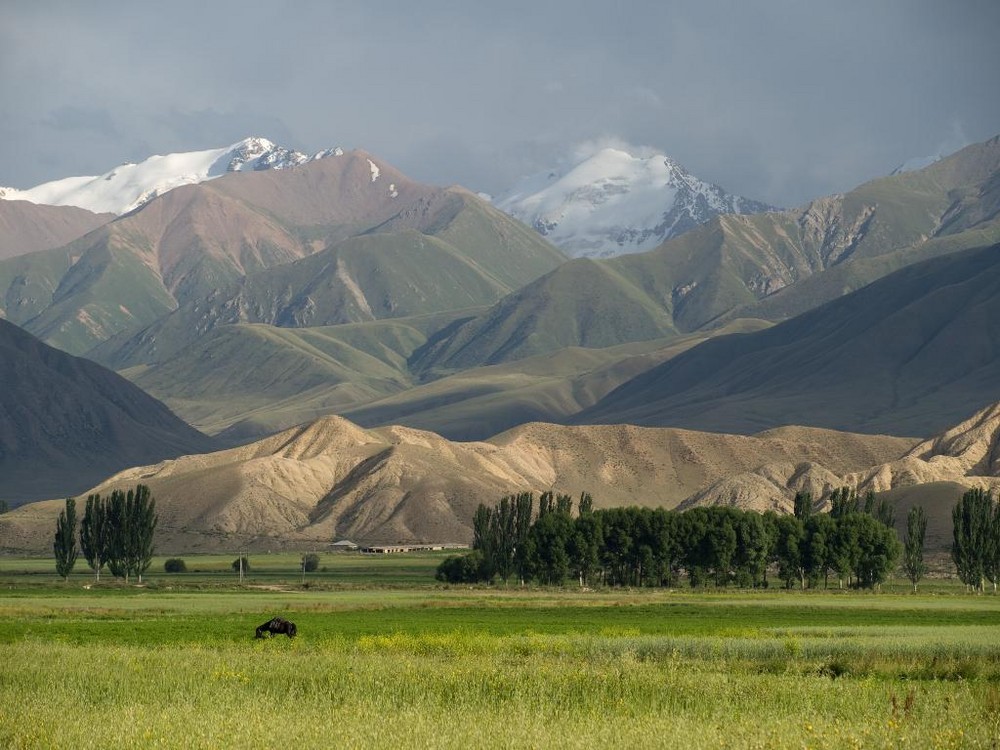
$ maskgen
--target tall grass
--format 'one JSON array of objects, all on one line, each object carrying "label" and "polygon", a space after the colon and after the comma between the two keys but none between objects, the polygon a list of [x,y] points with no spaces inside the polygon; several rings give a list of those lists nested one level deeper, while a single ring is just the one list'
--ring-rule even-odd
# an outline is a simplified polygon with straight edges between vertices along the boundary
[{"label": "tall grass", "polygon": [[[496,594],[482,591],[302,593],[234,594],[68,590],[36,596],[0,596],[0,748],[418,747],[423,748],[599,747],[756,748],[815,747],[991,747],[1000,734],[1000,622],[992,598],[876,597],[828,597],[777,597],[755,603],[748,597],[635,593],[593,598],[538,592]],[[300,638],[251,639],[262,612],[281,612],[300,624]]]},{"label": "tall grass", "polygon": [[[756,747],[987,746],[999,728],[990,701],[995,685],[985,681],[924,681],[903,687],[884,679],[833,679],[792,668],[763,673],[728,660],[691,658],[674,651],[652,660],[608,635],[570,648],[554,648],[545,639],[457,638],[452,650],[447,638],[419,639],[402,636],[319,643],[279,640],[249,645],[164,647],[78,646],[33,642],[4,646],[0,706],[0,746],[14,748],[85,747],[371,747],[589,747],[638,743],[658,747]],[[905,691],[912,691],[911,706],[903,713]]]}]

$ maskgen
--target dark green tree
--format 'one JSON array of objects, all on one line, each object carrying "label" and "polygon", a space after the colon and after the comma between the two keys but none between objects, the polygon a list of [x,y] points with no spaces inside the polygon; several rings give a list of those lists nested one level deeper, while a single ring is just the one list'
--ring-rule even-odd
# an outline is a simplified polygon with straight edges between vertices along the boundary
[{"label": "dark green tree", "polygon": [[798,517],[785,515],[778,518],[778,535],[776,549],[779,576],[787,588],[791,588],[797,580],[801,588],[805,589],[806,575],[805,526]]},{"label": "dark green tree", "polygon": [[875,511],[874,516],[880,523],[889,528],[895,528],[895,506],[890,502],[883,498],[878,501]]},{"label": "dark green tree", "polygon": [[554,500],[555,497],[553,491],[549,490],[541,494],[539,500],[539,510],[538,515],[541,517],[546,515],[554,510],[555,501]]},{"label": "dark green tree", "polygon": [[320,556],[315,553],[307,553],[303,555],[301,563],[303,572],[309,573],[310,572],[314,572],[318,570],[320,566]]},{"label": "dark green tree", "polygon": [[865,515],[874,516],[876,515],[876,495],[873,490],[868,490],[864,497],[863,512]]},{"label": "dark green tree", "polygon": [[813,513],[813,503],[811,493],[806,491],[800,491],[795,494],[793,502],[793,513],[795,517],[801,520],[805,523]]},{"label": "dark green tree", "polygon": [[735,511],[729,508],[717,506],[709,509],[707,529],[707,533],[704,540],[707,545],[705,559],[708,567],[713,571],[716,586],[725,586],[728,582],[733,564],[733,560],[737,550],[737,536],[733,521]]},{"label": "dark green tree", "polygon": [[907,516],[907,534],[904,542],[903,565],[904,570],[913,587],[914,594],[917,590],[918,581],[925,575],[927,569],[923,555],[927,524],[927,518],[922,506],[913,506]]},{"label": "dark green tree", "polygon": [[107,561],[111,530],[109,524],[106,502],[99,494],[90,494],[87,499],[84,514],[81,524],[80,534],[81,550],[89,566],[95,573],[96,580],[100,581],[100,573]]},{"label": "dark green tree", "polygon": [[7,513],[10,509],[7,501],[0,499],[0,515]]},{"label": "dark green tree", "polygon": [[853,533],[856,537],[859,554],[855,569],[858,587],[878,590],[894,569],[902,550],[902,545],[895,530],[884,525],[871,515],[865,514],[854,514],[846,519],[853,522]]},{"label": "dark green tree", "polygon": [[489,524],[490,548],[495,572],[505,584],[515,571],[515,562],[517,546],[517,532],[516,515],[517,511],[516,496],[509,495],[503,497],[492,511]]},{"label": "dark green tree", "polygon": [[521,492],[515,498],[515,524],[516,546],[515,559],[519,581],[523,584],[528,577],[526,554],[525,546],[533,519],[534,494],[530,492]]},{"label": "dark green tree", "polygon": [[528,564],[533,578],[543,584],[562,585],[570,573],[570,557],[568,549],[573,533],[573,521],[568,514],[551,511],[538,518],[532,526],[526,543]]},{"label": "dark green tree", "polygon": [[650,512],[647,525],[649,544],[653,552],[653,567],[651,575],[655,584],[668,586],[675,586],[681,570],[684,551],[679,534],[680,529],[679,514],[661,508]]},{"label": "dark green tree", "polygon": [[573,523],[573,531],[568,548],[571,566],[578,578],[581,587],[592,585],[594,579],[600,568],[600,553],[603,546],[603,535],[600,516],[590,512],[580,513]]},{"label": "dark green tree", "polygon": [[66,580],[74,568],[77,557],[75,499],[69,497],[65,503],[65,509],[60,512],[57,522],[53,545],[57,573]]},{"label": "dark green tree", "polygon": [[481,555],[481,573],[483,580],[491,580],[496,572],[494,560],[493,539],[491,531],[492,523],[493,509],[480,502],[473,516],[473,549],[479,551]]},{"label": "dark green tree", "polygon": [[610,508],[599,512],[603,533],[604,544],[601,555],[601,563],[605,571],[606,581],[612,585],[627,585],[631,583],[630,575],[630,563],[635,545],[635,515],[624,508]]},{"label": "dark green tree", "polygon": [[811,516],[805,524],[805,537],[803,550],[805,558],[806,575],[812,588],[816,586],[820,578],[824,579],[824,587],[828,587],[829,571],[835,567],[835,553],[837,521],[824,513],[819,513]]},{"label": "dark green tree", "polygon": [[830,497],[831,508],[830,513],[831,517],[838,520],[847,514],[860,512],[860,506],[856,491],[845,486],[834,490]]},{"label": "dark green tree", "polygon": [[106,538],[104,549],[104,558],[112,575],[123,578],[127,584],[133,575],[141,584],[142,576],[150,565],[154,551],[154,535],[158,520],[155,508],[155,503],[148,486],[140,484],[127,491],[116,488],[103,503],[103,509]]},{"label": "dark green tree", "polygon": [[435,576],[437,580],[449,583],[474,583],[481,580],[481,572],[483,565],[482,553],[478,550],[472,550],[469,554],[448,557],[439,564]]},{"label": "dark green tree", "polygon": [[960,580],[974,590],[983,591],[991,554],[994,519],[995,515],[994,502],[991,493],[981,488],[975,488],[966,492],[953,510],[953,536],[952,555]]},{"label": "dark green tree", "polygon": [[136,487],[133,500],[130,536],[133,541],[130,550],[130,568],[141,584],[143,575],[150,565],[155,551],[154,538],[158,520],[154,499],[148,486],[140,484]]},{"label": "dark green tree", "polygon": [[593,512],[593,497],[589,492],[583,491],[581,494],[578,504],[578,511],[581,516]]}]

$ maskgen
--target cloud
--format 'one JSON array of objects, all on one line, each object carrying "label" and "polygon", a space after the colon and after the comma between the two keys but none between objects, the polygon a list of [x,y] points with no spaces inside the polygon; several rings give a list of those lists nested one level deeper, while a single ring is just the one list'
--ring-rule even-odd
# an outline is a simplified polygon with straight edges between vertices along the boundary
[{"label": "cloud", "polygon": [[738,193],[785,206],[851,187],[943,144],[981,140],[1000,132],[1000,98],[991,95],[1000,63],[1000,3],[988,0],[882,0],[860,4],[718,0],[702,3],[638,0],[620,6],[592,0],[458,4],[437,0],[417,4],[395,0],[367,4],[220,2],[147,4],[110,0],[98,3],[0,3],[0,134],[0,183],[27,185],[70,174],[93,173],[152,154],[221,146],[256,133],[307,151],[336,145],[365,147],[418,179],[498,193],[522,175],[546,168],[584,143],[614,142],[606,134],[667,153],[697,175]]},{"label": "cloud", "polygon": [[121,138],[121,133],[111,117],[110,113],[105,110],[92,107],[70,106],[61,106],[50,112],[40,120],[40,125],[63,133],[86,132],[109,138]]}]

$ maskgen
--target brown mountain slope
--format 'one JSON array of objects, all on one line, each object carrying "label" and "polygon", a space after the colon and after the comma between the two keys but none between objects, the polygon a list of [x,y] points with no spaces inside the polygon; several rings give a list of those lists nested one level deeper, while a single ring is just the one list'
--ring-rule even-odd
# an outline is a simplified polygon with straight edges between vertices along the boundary
[{"label": "brown mountain slope", "polygon": [[[485,442],[453,443],[435,434],[397,426],[366,430],[338,417],[328,417],[252,444],[216,453],[186,457],[121,472],[97,488],[99,492],[144,481],[152,487],[160,514],[158,541],[160,550],[220,549],[239,541],[273,549],[284,544],[324,544],[345,536],[360,541],[469,541],[474,507],[513,491],[554,489],[575,494],[590,490],[600,506],[641,505],[672,507],[700,488],[733,471],[749,471],[764,463],[814,461],[846,473],[897,457],[913,446],[912,440],[874,436],[831,435],[819,429],[757,437],[735,436],[627,426],[565,427],[535,423],[521,426]],[[45,550],[50,543],[51,527],[61,504],[54,501],[26,506],[0,518],[0,548]]]},{"label": "brown mountain slope", "polygon": [[39,205],[25,201],[2,200],[0,204],[0,259],[8,258],[64,245],[114,219],[112,214],[97,214],[76,207]]}]

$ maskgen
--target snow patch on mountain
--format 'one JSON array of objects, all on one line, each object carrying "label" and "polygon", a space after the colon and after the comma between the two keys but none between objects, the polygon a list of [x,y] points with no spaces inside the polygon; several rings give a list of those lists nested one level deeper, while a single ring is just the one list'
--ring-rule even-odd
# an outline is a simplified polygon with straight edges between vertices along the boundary
[{"label": "snow patch on mountain", "polygon": [[523,179],[511,190],[495,200],[498,207],[532,227],[573,257],[606,257],[649,250],[666,240],[724,213],[751,213],[773,210],[771,206],[727,193],[719,187],[697,179],[675,161],[661,153],[644,153],[633,148],[617,146],[600,148],[589,155],[580,155],[566,167],[546,171]]},{"label": "snow patch on mountain", "polygon": [[232,172],[290,168],[314,160],[344,154],[340,148],[321,151],[311,157],[275,144],[265,138],[249,137],[227,147],[201,151],[152,156],[138,164],[128,162],[100,176],[70,177],[45,183],[26,190],[0,187],[0,199],[23,200],[38,204],[77,206],[94,212],[122,214],[135,210],[153,198],[179,186],[199,183]]}]

